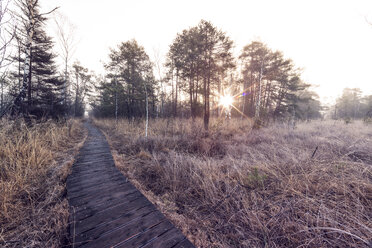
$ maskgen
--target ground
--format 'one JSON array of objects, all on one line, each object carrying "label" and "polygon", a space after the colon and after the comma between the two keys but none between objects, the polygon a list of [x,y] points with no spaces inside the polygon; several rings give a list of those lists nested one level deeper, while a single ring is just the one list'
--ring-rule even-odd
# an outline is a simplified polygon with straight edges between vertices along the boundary
[{"label": "ground", "polygon": [[[297,124],[296,128],[283,124],[274,124],[258,129],[252,129],[252,121],[248,119],[212,120],[209,132],[204,132],[201,120],[194,121],[183,119],[162,119],[150,120],[148,137],[144,137],[144,121],[110,120],[104,119],[93,122],[104,131],[110,143],[117,167],[198,247],[372,247],[372,125],[361,121],[354,121],[347,124],[343,121],[315,121]],[[20,121],[5,121],[0,122],[0,246],[5,247],[61,247],[67,236],[68,204],[65,198],[65,181],[74,158],[85,137],[81,121],[70,121],[61,123],[47,122],[27,126]]]},{"label": "ground", "polygon": [[106,134],[112,146],[117,165],[126,176],[179,227],[196,246],[201,247],[369,247],[372,235],[372,126],[357,120],[348,124],[342,121],[316,121],[297,124],[296,128],[283,124],[275,124],[256,130],[252,130],[252,121],[246,119],[225,121],[213,119],[209,133],[204,133],[200,119],[194,123],[185,119],[151,120],[148,138],[144,137],[144,122],[122,120],[117,123],[113,120],[96,120],[95,122]]},{"label": "ground", "polygon": [[85,135],[80,121],[74,120],[60,122],[48,121],[26,125],[22,120],[6,120],[2,119],[0,125],[0,247],[61,247],[66,242],[69,211],[68,203],[65,197],[65,181],[78,149],[82,145]]}]

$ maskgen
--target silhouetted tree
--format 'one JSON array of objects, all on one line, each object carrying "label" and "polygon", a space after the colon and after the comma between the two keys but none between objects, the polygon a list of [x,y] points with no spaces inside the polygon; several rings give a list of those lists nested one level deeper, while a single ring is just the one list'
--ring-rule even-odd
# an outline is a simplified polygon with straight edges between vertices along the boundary
[{"label": "silhouetted tree", "polygon": [[178,89],[181,89],[189,95],[189,99],[191,116],[195,119],[198,103],[198,95],[200,92],[203,97],[204,129],[208,130],[210,114],[210,109],[211,95],[214,88],[218,90],[218,93],[221,93],[222,80],[226,77],[225,72],[229,69],[234,67],[232,52],[232,42],[226,34],[215,27],[209,22],[203,20],[196,26],[184,31],[178,35],[170,47],[167,57],[168,77],[171,81],[172,87],[172,92],[175,109],[174,114],[176,115],[178,93]]},{"label": "silhouetted tree", "polygon": [[[95,113],[101,115],[114,115],[116,109],[119,116],[124,116],[128,118],[135,117],[144,117],[148,109],[153,116],[155,112],[155,103],[157,99],[155,95],[156,81],[153,75],[152,64],[143,47],[139,45],[134,39],[120,44],[116,50],[111,50],[109,57],[110,61],[105,66],[107,70],[107,76],[105,80],[101,81],[99,98],[99,102],[96,106]],[[105,110],[106,112],[101,112]]]},{"label": "silhouetted tree", "polygon": [[52,52],[53,44],[52,38],[48,36],[45,31],[46,14],[40,14],[39,0],[18,0],[17,5],[20,11],[17,17],[21,28],[18,33],[20,44],[25,49],[19,48],[25,51],[24,57],[17,57],[24,66],[23,71],[19,74],[19,69],[15,73],[16,77],[22,78],[22,86],[20,92],[15,101],[15,104],[20,107],[21,111],[39,116],[51,115],[56,116],[61,114],[65,111],[62,104],[63,98],[63,81],[58,76],[55,61],[56,55]]},{"label": "silhouetted tree", "polygon": [[73,104],[72,109],[73,107],[73,116],[80,117],[84,115],[87,97],[89,97],[93,89],[92,74],[89,73],[88,69],[81,66],[80,62],[75,62],[72,67],[72,72],[71,72],[73,80],[71,80],[72,85],[72,96],[71,94]]},{"label": "silhouetted tree", "polygon": [[[274,52],[263,43],[258,41],[254,41],[243,48],[242,54],[239,57],[242,63],[243,88],[242,107],[244,114],[258,119],[279,118],[305,118],[303,113],[303,105],[311,102],[315,104],[316,100],[312,98],[314,95],[306,93],[309,85],[302,82],[300,75],[300,71],[296,69],[292,61],[284,58],[283,54],[278,51]],[[312,109],[309,113],[316,110]],[[313,112],[311,116],[316,115]]]}]

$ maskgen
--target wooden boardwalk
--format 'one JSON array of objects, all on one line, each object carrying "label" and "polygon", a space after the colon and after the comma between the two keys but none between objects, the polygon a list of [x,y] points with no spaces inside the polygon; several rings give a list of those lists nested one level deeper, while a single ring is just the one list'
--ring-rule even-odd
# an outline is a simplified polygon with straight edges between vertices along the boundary
[{"label": "wooden boardwalk", "polygon": [[72,172],[67,179],[67,195],[70,206],[70,241],[71,247],[95,247],[99,248],[110,247],[134,247],[185,248],[194,247],[179,230],[174,227],[126,178],[115,166],[108,143],[101,131],[94,127],[90,123],[86,123],[89,133],[88,137],[77,158],[72,168]]}]

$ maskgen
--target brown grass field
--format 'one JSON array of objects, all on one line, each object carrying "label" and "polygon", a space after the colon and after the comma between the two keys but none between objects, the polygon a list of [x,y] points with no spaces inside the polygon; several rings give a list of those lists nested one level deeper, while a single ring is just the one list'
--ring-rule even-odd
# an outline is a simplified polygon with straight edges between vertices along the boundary
[{"label": "brown grass field", "polygon": [[50,121],[28,127],[21,121],[0,120],[0,247],[61,247],[66,240],[68,217],[68,203],[65,197],[65,181],[77,150],[85,137],[81,121],[73,120],[63,124]]},{"label": "brown grass field", "polygon": [[201,121],[169,120],[150,120],[149,137],[144,138],[144,122],[121,120],[116,124],[114,120],[95,120],[96,124],[105,132],[114,150],[114,156],[118,167],[160,210],[178,226],[197,247],[372,247],[372,126],[356,121],[347,125],[341,121],[318,121],[298,124],[295,129],[278,124],[252,131],[250,120],[212,121],[209,136],[203,132]]}]

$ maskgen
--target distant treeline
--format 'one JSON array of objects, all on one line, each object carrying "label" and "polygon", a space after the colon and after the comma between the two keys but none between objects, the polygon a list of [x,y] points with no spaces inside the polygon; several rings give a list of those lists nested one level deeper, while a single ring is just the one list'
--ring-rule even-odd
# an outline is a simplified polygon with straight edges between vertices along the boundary
[{"label": "distant treeline", "polygon": [[[293,61],[287,58],[279,51],[273,51],[262,42],[254,41],[245,46],[238,57],[233,56],[233,41],[222,31],[209,22],[202,20],[198,25],[182,31],[176,35],[163,62],[161,57],[152,62],[144,48],[134,40],[123,42],[109,52],[109,61],[105,64],[106,72],[104,76],[97,76],[78,62],[69,62],[74,49],[73,35],[62,22],[57,22],[59,30],[58,40],[61,45],[59,53],[64,62],[62,71],[55,64],[56,55],[53,40],[45,32],[48,13],[41,13],[38,1],[15,0],[17,8],[16,15],[7,15],[10,10],[5,8],[1,9],[0,29],[8,35],[2,38],[3,44],[0,49],[0,94],[0,114],[27,115],[38,117],[83,116],[89,102],[93,114],[98,117],[118,117],[132,118],[143,117],[147,114],[151,117],[186,117],[191,118],[202,117],[207,130],[210,116],[225,116],[225,108],[219,104],[220,96],[231,95],[234,99],[231,109],[232,116],[243,117],[253,117],[262,121],[298,119],[306,120],[320,118],[323,110],[316,94],[310,90],[310,85],[301,79],[301,70],[294,65]],[[335,118],[349,117],[354,118],[364,117],[371,108],[371,97],[361,98],[361,91],[347,89],[337,103],[333,112]],[[7,16],[13,21],[6,20]]]},{"label": "distant treeline", "polygon": [[358,88],[345,88],[342,95],[336,100],[336,104],[332,107],[330,111],[330,115],[335,119],[353,119],[372,118],[372,95],[362,96],[362,91]]},{"label": "distant treeline", "polygon": [[[245,46],[240,56],[236,59],[232,53],[233,43],[228,36],[210,23],[202,20],[199,24],[178,34],[170,46],[164,66],[151,62],[143,47],[134,40],[121,43],[117,48],[112,50],[109,56],[110,60],[106,65],[107,75],[99,81],[98,95],[93,104],[93,112],[95,116],[110,117],[116,116],[129,118],[145,116],[147,98],[150,115],[154,117],[203,117],[207,129],[210,115],[219,116],[224,115],[223,106],[218,105],[220,97],[230,93],[234,98],[232,109],[232,115],[254,117],[262,120],[295,118],[300,119],[311,119],[320,117],[321,106],[316,94],[309,90],[310,85],[305,83],[301,80],[300,71],[290,59],[286,59],[281,52],[271,50],[263,42],[255,41]],[[158,69],[159,76],[157,81],[153,73],[154,68]]]}]

